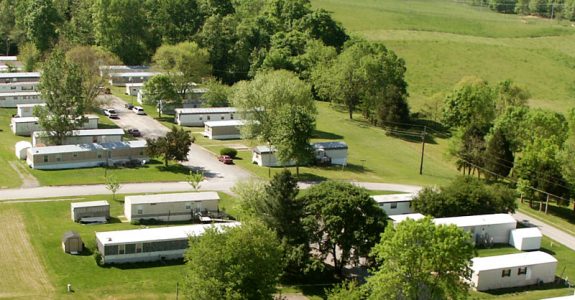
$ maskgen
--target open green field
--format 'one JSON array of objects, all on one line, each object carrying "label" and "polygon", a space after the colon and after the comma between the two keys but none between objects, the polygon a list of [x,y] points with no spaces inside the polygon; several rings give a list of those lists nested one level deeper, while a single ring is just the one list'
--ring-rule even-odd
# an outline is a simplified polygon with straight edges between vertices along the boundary
[{"label": "open green field", "polygon": [[[15,153],[14,146],[18,141],[23,141],[23,140],[31,142],[31,138],[15,136],[10,129],[10,124],[11,116],[16,113],[16,109],[0,108],[0,175],[0,188],[12,188],[19,187],[22,183],[22,181],[16,172],[13,167],[18,167],[14,164],[18,163]],[[25,169],[20,171],[25,173]]]},{"label": "open green field", "polygon": [[415,0],[411,1],[393,0],[380,1],[376,0],[312,0],[313,6],[333,12],[336,20],[340,21],[351,34],[356,34],[371,40],[381,41],[406,61],[410,97],[409,102],[414,110],[420,110],[424,104],[431,104],[433,95],[447,92],[464,76],[478,76],[493,83],[510,78],[528,89],[532,95],[531,105],[562,112],[575,105],[575,27],[570,23],[532,17],[498,14],[487,9],[447,0]]}]

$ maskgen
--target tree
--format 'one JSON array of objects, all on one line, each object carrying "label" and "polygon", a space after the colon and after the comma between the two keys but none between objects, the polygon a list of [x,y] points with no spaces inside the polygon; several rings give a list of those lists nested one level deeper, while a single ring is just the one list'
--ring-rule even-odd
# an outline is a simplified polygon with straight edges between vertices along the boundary
[{"label": "tree", "polygon": [[497,96],[496,103],[496,107],[497,115],[500,115],[504,113],[508,107],[523,107],[527,106],[527,100],[531,97],[528,91],[522,88],[510,80],[506,80],[499,83],[496,89]]},{"label": "tree", "polygon": [[450,141],[449,150],[449,154],[457,158],[456,165],[458,170],[461,170],[463,175],[472,175],[476,170],[479,177],[484,166],[485,152],[485,141],[484,137],[486,134],[486,128],[479,128],[473,125],[472,126],[457,129]]},{"label": "tree", "polygon": [[299,167],[313,161],[314,150],[310,143],[310,139],[315,128],[315,117],[299,107],[285,107],[277,111],[277,120],[274,133],[272,140],[276,148],[276,156],[280,162],[285,163],[292,161],[296,162],[296,173],[299,177]]},{"label": "tree", "polygon": [[303,222],[310,237],[310,243],[317,246],[316,252],[322,261],[331,256],[337,273],[341,275],[344,267],[351,263],[357,263],[360,257],[365,257],[373,246],[379,242],[380,235],[386,227],[386,215],[365,190],[347,183],[331,181],[326,181],[311,187],[302,198],[305,204]]},{"label": "tree", "polygon": [[165,167],[167,167],[170,160],[187,161],[187,158],[193,139],[189,132],[183,129],[179,129],[173,125],[171,131],[167,133],[165,137],[160,137],[156,139],[146,139],[148,145],[147,152],[152,156],[161,156],[164,160]]},{"label": "tree", "polygon": [[161,114],[164,106],[170,105],[171,106],[178,106],[182,104],[182,100],[177,91],[171,79],[168,75],[161,74],[154,76],[144,83],[143,92],[145,96],[145,103],[153,105],[158,108],[158,117],[161,118]]},{"label": "tree", "polygon": [[9,55],[10,51],[10,46],[12,39],[12,35],[16,24],[15,15],[15,8],[16,10],[15,4],[13,0],[4,0],[0,2],[0,34],[1,38],[4,42],[5,46],[5,55]]},{"label": "tree", "polygon": [[466,298],[469,292],[469,282],[471,275],[470,262],[475,253],[474,247],[470,234],[454,225],[447,225],[436,226],[429,217],[418,221],[408,219],[400,223],[395,227],[389,226],[381,236],[381,242],[374,247],[371,253],[380,265],[373,274],[367,280],[368,299],[457,299]]},{"label": "tree", "polygon": [[182,42],[191,40],[194,34],[199,30],[202,21],[202,17],[198,7],[198,0],[164,0],[160,1],[154,0],[148,0],[147,4],[149,16],[150,30],[161,39],[162,44],[176,44]]},{"label": "tree", "polygon": [[472,77],[462,79],[455,88],[445,99],[443,106],[443,113],[442,120],[445,125],[452,128],[459,127],[475,126],[481,128],[488,126],[492,123],[495,118],[495,95],[493,91],[486,82],[478,78]]},{"label": "tree", "polygon": [[515,201],[516,197],[514,191],[501,184],[497,184],[487,185],[478,179],[466,176],[454,179],[449,185],[439,188],[425,188],[413,199],[414,210],[426,215],[437,217],[449,217],[473,215],[514,212],[516,207]]},{"label": "tree", "polygon": [[44,52],[53,46],[56,41],[58,36],[56,28],[57,24],[61,21],[53,5],[53,1],[49,0],[37,0],[33,1],[27,1],[27,7],[26,14],[23,20],[23,24],[25,27],[27,37],[35,46],[40,52]]},{"label": "tree", "polygon": [[186,180],[190,186],[195,190],[193,191],[198,191],[200,187],[201,182],[204,181],[205,178],[203,172],[199,171],[193,172],[195,171],[190,170],[189,174],[190,175],[186,176]]},{"label": "tree", "polygon": [[265,194],[266,184],[264,181],[251,179],[246,181],[239,181],[230,189],[237,197],[242,214],[246,216],[258,216],[259,207],[262,206],[259,204],[264,202],[266,198],[266,192]]},{"label": "tree", "polygon": [[488,140],[484,160],[484,166],[489,172],[485,174],[489,177],[495,177],[499,176],[504,178],[508,176],[513,166],[514,158],[513,152],[511,150],[511,145],[501,130],[495,130]]},{"label": "tree", "polygon": [[18,58],[23,64],[24,70],[28,72],[32,72],[36,67],[37,64],[40,60],[40,53],[33,43],[28,42],[23,44],[19,48],[19,53]]},{"label": "tree", "polygon": [[308,32],[310,36],[314,39],[322,41],[325,45],[334,47],[338,49],[342,48],[344,44],[349,38],[341,24],[337,22],[331,17],[330,13],[322,9],[318,9],[302,17],[298,27],[301,32]]},{"label": "tree", "polygon": [[243,222],[241,226],[225,228],[221,233],[214,228],[208,229],[200,236],[192,236],[189,241],[189,247],[185,255],[187,269],[183,292],[187,299],[272,299],[282,268],[282,252],[280,244],[274,232],[266,227],[262,223],[251,221],[253,222]]},{"label": "tree", "polygon": [[116,176],[114,175],[109,175],[105,177],[106,181],[106,184],[105,182],[106,189],[107,189],[111,192],[113,196],[113,200],[115,200],[115,196],[116,192],[120,189],[121,186]]},{"label": "tree", "polygon": [[43,129],[49,133],[49,139],[54,143],[58,145],[62,144],[64,137],[72,134],[72,131],[78,129],[87,120],[84,115],[89,99],[90,93],[86,88],[84,78],[80,66],[65,59],[64,53],[60,50],[56,49],[44,64],[43,71],[39,87],[42,97],[45,101],[46,105],[43,107],[37,107],[34,113],[39,119],[39,123]]},{"label": "tree", "polygon": [[207,81],[205,85],[207,90],[202,96],[202,98],[205,102],[205,105],[209,107],[228,107],[230,104],[229,98],[232,89],[228,86],[215,79],[212,79]]},{"label": "tree", "polygon": [[328,292],[327,297],[328,300],[361,300],[365,299],[367,295],[361,287],[357,281],[347,281],[337,285]]},{"label": "tree", "polygon": [[489,7],[493,10],[497,12],[508,14],[512,14],[515,13],[515,5],[517,0],[490,0],[489,3]]}]

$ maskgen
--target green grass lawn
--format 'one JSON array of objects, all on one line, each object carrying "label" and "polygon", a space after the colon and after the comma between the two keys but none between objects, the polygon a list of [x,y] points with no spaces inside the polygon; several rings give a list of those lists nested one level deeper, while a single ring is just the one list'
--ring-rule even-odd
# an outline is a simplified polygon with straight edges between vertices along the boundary
[{"label": "green grass lawn", "polygon": [[18,141],[27,141],[31,142],[31,138],[17,136],[13,134],[10,128],[10,124],[11,116],[16,113],[16,109],[4,108],[0,108],[0,175],[0,188],[12,188],[19,187],[22,183],[19,177],[9,163],[13,163],[17,162],[14,146]]},{"label": "green grass lawn", "polygon": [[562,112],[572,107],[575,94],[573,71],[575,67],[575,28],[566,22],[523,16],[499,14],[486,9],[446,0],[416,0],[412,1],[390,0],[386,1],[368,0],[312,0],[313,6],[331,11],[350,33],[359,35],[371,40],[381,41],[406,61],[407,69],[406,79],[409,85],[410,105],[416,111],[421,109],[424,104],[432,102],[433,95],[447,92],[464,76],[478,76],[493,83],[510,78],[528,89],[532,95],[531,105]]}]

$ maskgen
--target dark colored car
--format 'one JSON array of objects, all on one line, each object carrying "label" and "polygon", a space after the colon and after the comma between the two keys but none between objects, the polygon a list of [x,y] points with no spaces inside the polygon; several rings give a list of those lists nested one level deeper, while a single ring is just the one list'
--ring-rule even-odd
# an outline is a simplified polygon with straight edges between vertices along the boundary
[{"label": "dark colored car", "polygon": [[218,159],[219,161],[224,163],[225,164],[233,164],[233,159],[228,155],[222,155],[218,157]]},{"label": "dark colored car", "polygon": [[127,133],[133,136],[134,137],[141,137],[141,132],[137,129],[129,129],[128,128]]},{"label": "dark colored car", "polygon": [[134,105],[126,103],[125,105],[125,109],[126,108],[130,110],[132,110],[134,106]]}]

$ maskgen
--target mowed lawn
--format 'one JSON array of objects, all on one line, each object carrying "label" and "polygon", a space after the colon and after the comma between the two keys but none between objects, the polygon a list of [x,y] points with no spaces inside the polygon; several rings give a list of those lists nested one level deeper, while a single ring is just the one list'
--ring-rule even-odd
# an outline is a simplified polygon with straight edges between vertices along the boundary
[{"label": "mowed lawn", "polygon": [[333,12],[335,18],[341,22],[351,34],[356,34],[375,41],[381,41],[406,61],[410,98],[410,105],[417,111],[425,104],[430,104],[434,95],[448,92],[463,76],[478,76],[493,83],[510,78],[532,93],[531,105],[562,112],[574,106],[575,90],[575,27],[568,22],[513,15],[498,14],[487,9],[447,0],[416,0],[412,1],[392,0],[383,1],[371,0],[312,0],[313,6]]},{"label": "mowed lawn", "polygon": [[[15,136],[10,129],[11,116],[16,113],[16,109],[6,108],[0,108],[0,175],[0,188],[12,188],[19,187],[22,183],[22,181],[14,169],[15,165],[18,161],[15,155],[15,144],[19,141],[27,141],[31,142],[31,138]],[[18,168],[22,172],[26,172],[22,168]]]}]

